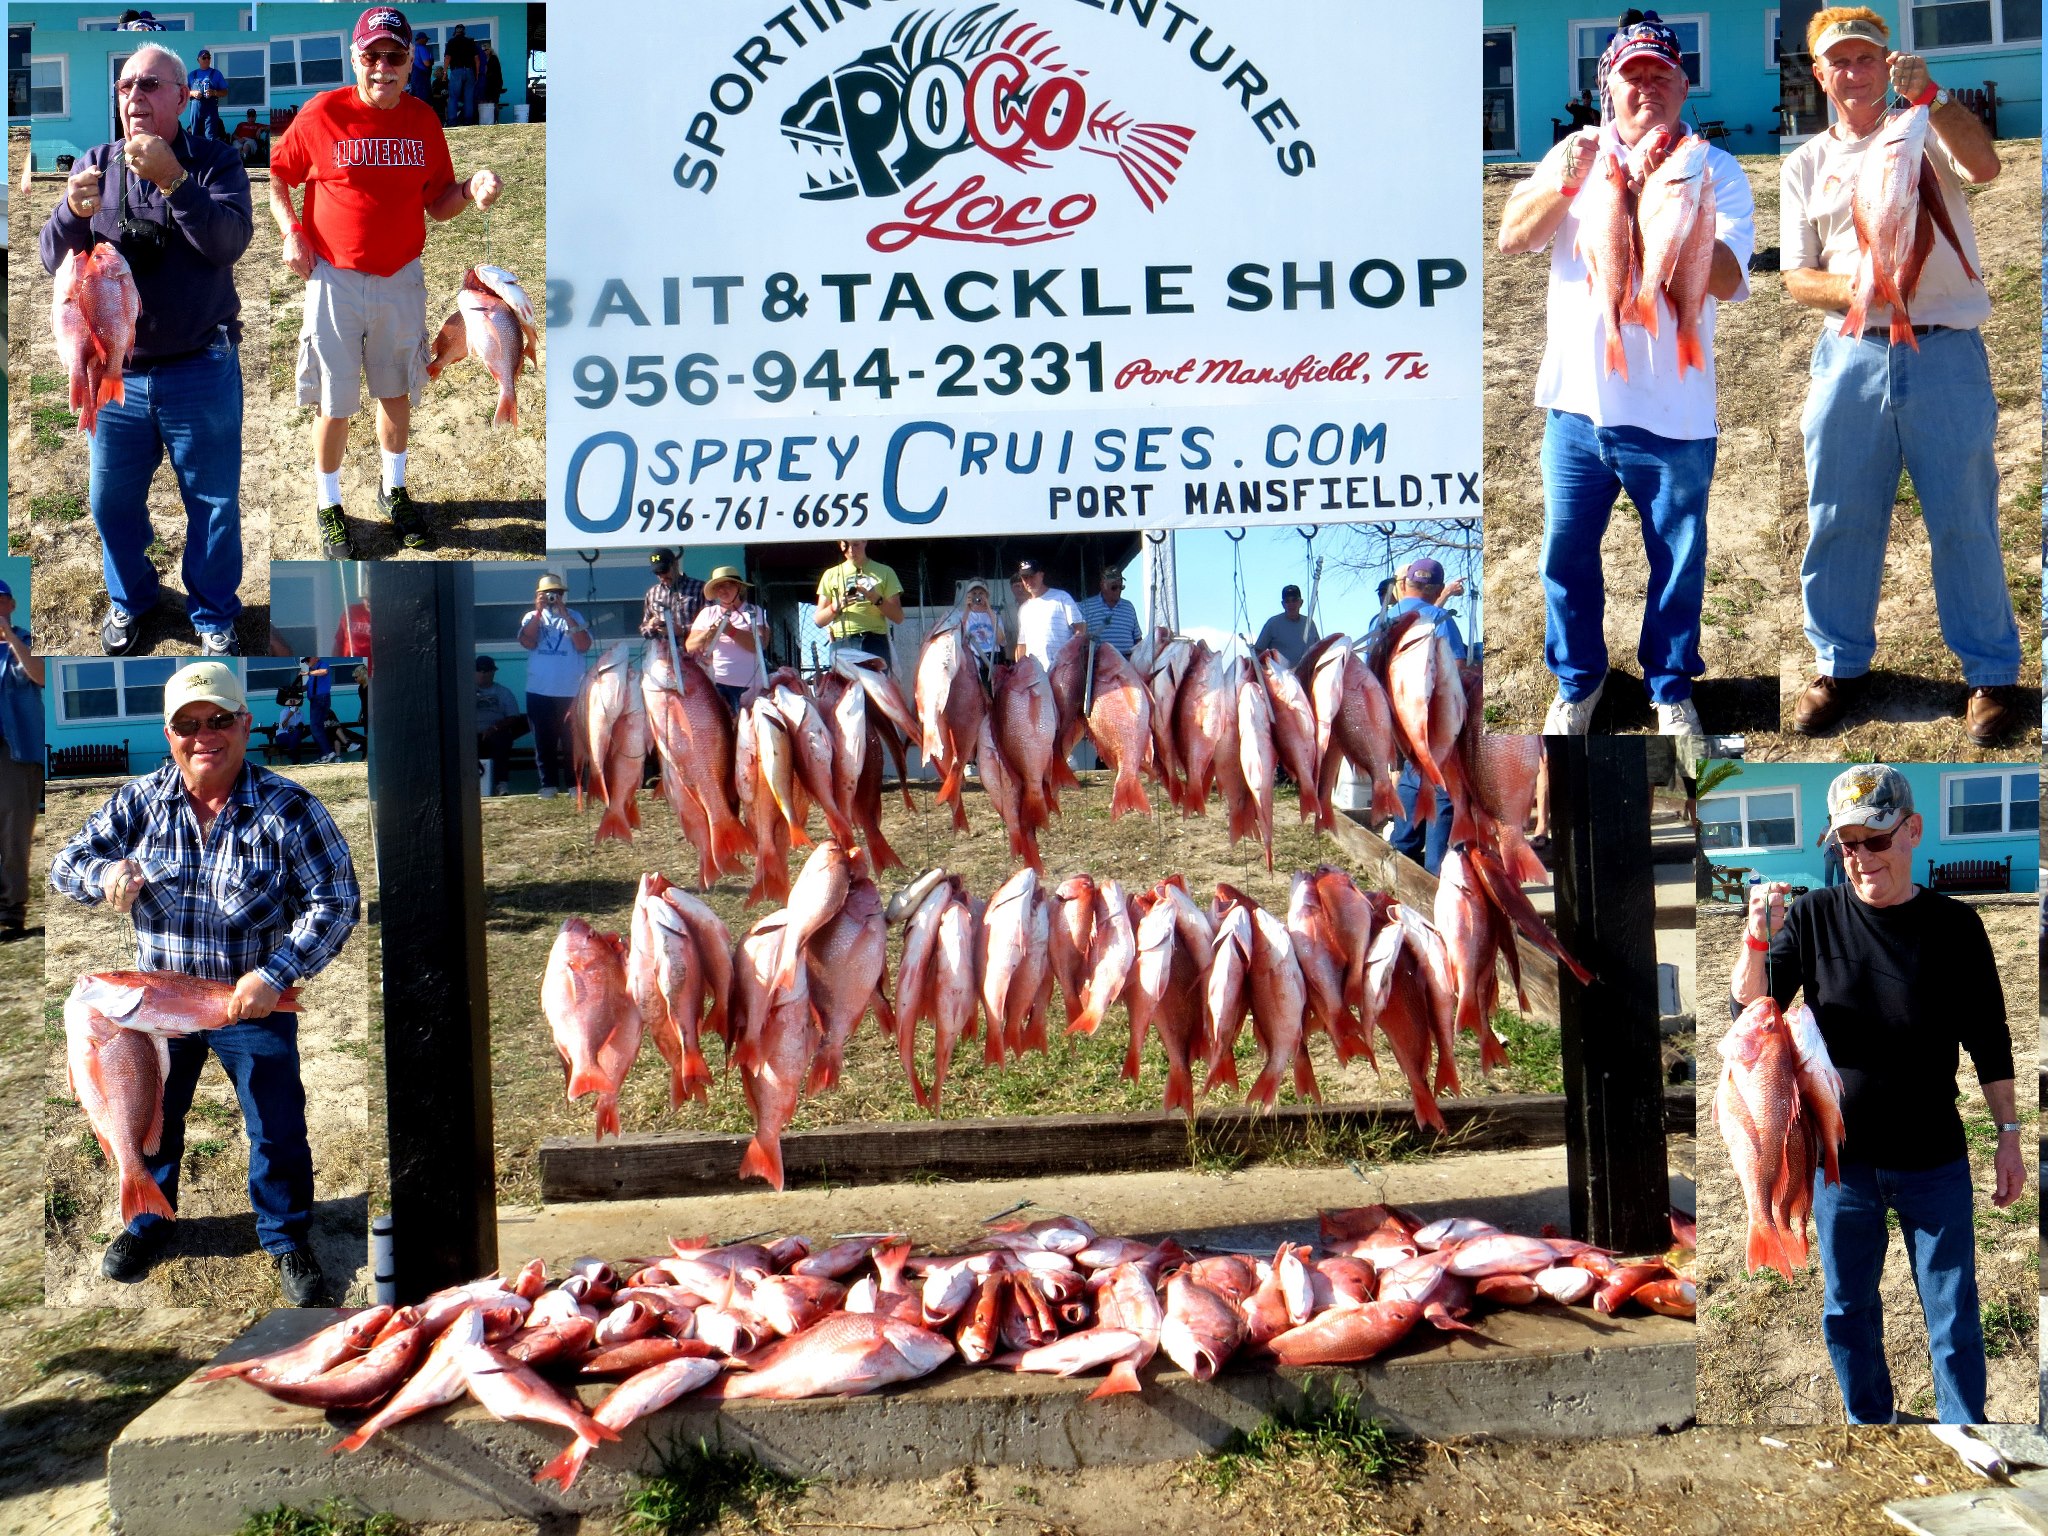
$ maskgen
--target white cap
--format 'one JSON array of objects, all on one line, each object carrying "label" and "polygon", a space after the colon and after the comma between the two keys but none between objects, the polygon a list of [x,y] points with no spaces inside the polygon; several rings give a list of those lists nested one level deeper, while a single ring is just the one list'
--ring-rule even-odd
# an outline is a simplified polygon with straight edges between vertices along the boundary
[{"label": "white cap", "polygon": [[1814,40],[1813,55],[1825,58],[1830,48],[1843,41],[1854,40],[1871,42],[1883,50],[1889,50],[1889,43],[1884,31],[1879,25],[1866,18],[1854,17],[1832,23]]},{"label": "white cap", "polygon": [[247,710],[246,695],[242,683],[231,668],[221,662],[205,661],[183,667],[170,678],[164,689],[164,719],[168,723],[183,706],[195,702],[210,702],[239,715]]}]

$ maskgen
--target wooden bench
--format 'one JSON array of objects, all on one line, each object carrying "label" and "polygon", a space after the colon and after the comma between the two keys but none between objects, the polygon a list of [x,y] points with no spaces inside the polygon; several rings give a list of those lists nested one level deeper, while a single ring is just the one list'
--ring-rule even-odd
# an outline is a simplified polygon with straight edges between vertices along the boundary
[{"label": "wooden bench", "polygon": [[1982,90],[1966,87],[1952,90],[1953,97],[1979,117],[1992,137],[1997,138],[1997,120],[1998,98],[1996,83],[1987,79]]},{"label": "wooden bench", "polygon": [[46,778],[77,777],[125,776],[129,773],[129,744],[125,739],[120,743],[89,743],[60,748],[46,747]]},{"label": "wooden bench", "polygon": [[1715,864],[1711,866],[1710,881],[1710,900],[1745,905],[1747,901],[1747,880],[1752,871],[1747,867]]},{"label": "wooden bench", "polygon": [[1936,892],[2003,893],[2011,890],[2011,856],[2001,860],[1979,859],[1954,861],[1933,866],[1930,873],[1930,888]]}]

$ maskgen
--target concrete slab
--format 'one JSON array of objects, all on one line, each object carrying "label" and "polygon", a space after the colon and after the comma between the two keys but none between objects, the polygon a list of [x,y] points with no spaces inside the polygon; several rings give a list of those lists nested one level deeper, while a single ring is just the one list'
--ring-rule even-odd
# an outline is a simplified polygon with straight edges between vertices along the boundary
[{"label": "concrete slab", "polygon": [[[783,1471],[828,1478],[922,1479],[961,1465],[1035,1465],[1058,1470],[1182,1459],[1216,1448],[1278,1407],[1296,1404],[1310,1375],[1339,1376],[1359,1390],[1369,1411],[1417,1435],[1627,1436],[1678,1427],[1693,1414],[1695,1353],[1693,1325],[1655,1316],[1606,1319],[1584,1308],[1543,1308],[1491,1314],[1478,1336],[1440,1335],[1426,1328],[1384,1359],[1334,1372],[1241,1370],[1203,1385],[1167,1366],[1137,1395],[1089,1402],[1095,1381],[1016,1376],[952,1366],[921,1382],[864,1398],[678,1407],[630,1429],[623,1441],[600,1452],[568,1495],[534,1486],[530,1476],[565,1444],[563,1432],[495,1422],[471,1403],[411,1421],[352,1456],[326,1456],[338,1430],[318,1413],[278,1403],[240,1382],[186,1382],[126,1427],[108,1455],[110,1502],[123,1529],[159,1536],[216,1536],[254,1509],[341,1496],[414,1522],[532,1518],[615,1510],[635,1471],[650,1467],[671,1441],[742,1450]],[[261,1321],[230,1353],[277,1348],[330,1321],[331,1313],[278,1311]]]}]

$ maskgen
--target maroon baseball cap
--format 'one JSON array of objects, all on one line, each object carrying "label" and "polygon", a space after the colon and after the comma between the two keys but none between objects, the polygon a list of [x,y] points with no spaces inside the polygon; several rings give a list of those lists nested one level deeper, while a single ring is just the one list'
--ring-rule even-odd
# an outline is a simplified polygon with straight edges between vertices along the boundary
[{"label": "maroon baseball cap", "polygon": [[359,51],[379,37],[387,37],[409,49],[412,41],[412,29],[401,12],[390,6],[374,6],[362,12],[355,26],[352,46]]}]

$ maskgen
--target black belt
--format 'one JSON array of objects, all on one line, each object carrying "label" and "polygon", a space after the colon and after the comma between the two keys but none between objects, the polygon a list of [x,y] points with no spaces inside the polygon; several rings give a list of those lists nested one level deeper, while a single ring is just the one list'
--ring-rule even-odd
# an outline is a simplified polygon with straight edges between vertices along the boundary
[{"label": "black belt", "polygon": [[171,355],[148,358],[134,358],[126,366],[126,372],[142,373],[191,361],[203,355],[226,336],[225,327],[218,327],[212,340],[199,347]]},{"label": "black belt", "polygon": [[[1888,324],[1866,326],[1860,334],[1859,340],[1889,340],[1890,328]],[[1932,333],[1949,330],[1954,328],[1940,325],[1916,325],[1911,327],[1912,334],[1916,337],[1924,337]]]}]

